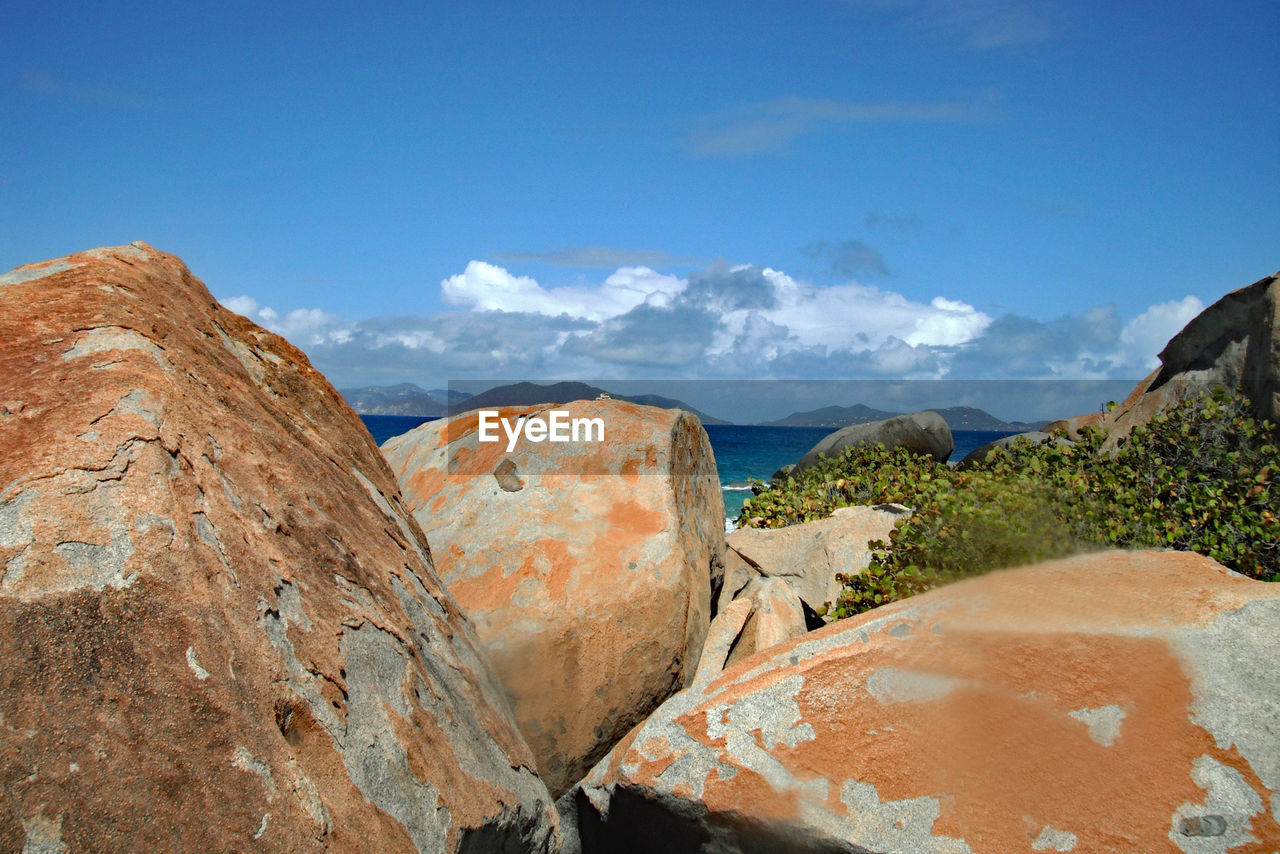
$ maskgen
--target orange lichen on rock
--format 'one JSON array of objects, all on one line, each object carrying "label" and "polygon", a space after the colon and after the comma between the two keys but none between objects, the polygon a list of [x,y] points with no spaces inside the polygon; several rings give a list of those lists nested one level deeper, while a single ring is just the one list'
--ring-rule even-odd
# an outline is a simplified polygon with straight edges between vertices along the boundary
[{"label": "orange lichen on rock", "polygon": [[574,403],[502,409],[502,418],[546,419],[554,408],[573,418],[601,418],[605,441],[530,442],[523,436],[509,453],[505,432],[499,443],[479,443],[476,413],[454,417],[466,423],[461,429],[446,421],[431,422],[385,444],[382,450],[400,479],[406,505],[437,547],[439,571],[484,643],[537,760],[539,771],[554,794],[566,789],[645,715],[692,677],[709,623],[711,571],[722,550],[724,508],[706,432],[691,414],[617,401],[578,401]]},{"label": "orange lichen on rock", "polygon": [[673,697],[586,779],[575,802],[589,852],[606,839],[622,852],[662,844],[628,824],[638,798],[663,811],[664,798],[685,799],[691,807],[668,813],[689,838],[728,839],[746,848],[775,833],[791,840],[781,850],[841,845],[892,851],[1201,851],[1208,836],[1224,851],[1275,850],[1280,843],[1280,744],[1271,723],[1280,709],[1280,680],[1272,666],[1279,648],[1280,588],[1236,576],[1205,557],[1173,552],[1109,552],[991,574],[864,614],[764,651]]},{"label": "orange lichen on rock", "polygon": [[0,608],[0,850],[434,850],[461,850],[481,839],[549,852],[558,844],[551,798],[532,770],[533,759],[465,620],[434,571],[425,537],[399,503],[397,483],[357,416],[294,346],[220,306],[179,260],[140,243],[82,253],[0,275]]}]

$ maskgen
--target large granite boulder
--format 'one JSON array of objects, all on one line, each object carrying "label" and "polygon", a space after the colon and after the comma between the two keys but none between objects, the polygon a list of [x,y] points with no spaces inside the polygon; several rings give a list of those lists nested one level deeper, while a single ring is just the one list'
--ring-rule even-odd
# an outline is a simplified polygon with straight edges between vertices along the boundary
[{"label": "large granite boulder", "polygon": [[357,851],[554,850],[558,843],[552,803],[469,626],[433,570],[426,539],[400,503],[394,478],[356,415],[292,345],[219,306],[178,259],[138,242],[18,268],[0,279],[0,851]]},{"label": "large granite boulder", "polygon": [[1170,409],[1186,398],[1203,396],[1219,384],[1232,392],[1242,387],[1252,402],[1256,416],[1280,424],[1280,272],[1227,294],[1202,312],[1173,337],[1159,355],[1161,366],[1137,385],[1131,394],[1109,413],[1087,415],[1055,422],[1046,429],[1066,431],[1069,438],[1083,426],[1099,426],[1109,432],[1108,444],[1112,448],[1136,426],[1148,422],[1156,413]]},{"label": "large granite boulder", "polygon": [[888,448],[904,447],[917,453],[931,456],[939,462],[946,462],[954,448],[954,439],[949,427],[941,415],[931,410],[892,417],[888,419],[845,427],[826,436],[801,458],[789,474],[796,475],[818,463],[821,457],[838,455],[844,448],[861,444],[878,444]]},{"label": "large granite boulder", "polygon": [[1280,678],[1274,665],[1280,655],[1280,586],[1246,579],[1199,555],[1170,552],[1105,552],[990,574],[872,611],[764,651],[675,696],[625,739],[560,804],[570,827],[577,823],[583,852],[696,851],[1000,852],[1275,851],[1280,844]]},{"label": "large granite boulder", "polygon": [[894,504],[836,508],[828,518],[772,529],[740,528],[727,535],[728,548],[762,574],[783,579],[792,587],[803,602],[816,612],[837,599],[842,586],[835,576],[839,573],[853,575],[866,568],[871,560],[870,543],[878,540],[888,543],[896,522],[911,512],[908,508]]},{"label": "large granite boulder", "polygon": [[[621,737],[693,676],[709,625],[712,582],[723,548],[724,508],[715,463],[706,433],[695,416],[679,411],[606,400],[578,401],[554,407],[571,418],[601,418],[605,441],[549,442],[479,442],[480,415],[474,412],[427,424],[385,443],[382,450],[399,479],[407,506],[433,542],[438,572],[476,628],[514,708],[517,720],[536,757],[539,773],[555,794],[570,787]],[[550,419],[551,405],[501,409],[502,417]]]}]

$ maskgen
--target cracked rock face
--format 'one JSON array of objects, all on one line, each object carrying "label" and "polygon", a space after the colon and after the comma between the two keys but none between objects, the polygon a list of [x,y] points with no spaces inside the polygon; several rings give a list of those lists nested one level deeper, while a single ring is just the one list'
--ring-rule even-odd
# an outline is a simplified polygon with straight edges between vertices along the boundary
[{"label": "cracked rock face", "polygon": [[0,827],[0,850],[375,850],[380,851],[553,850],[559,842],[552,804],[470,629],[434,572],[425,538],[399,501],[395,480],[357,417],[295,347],[219,306],[179,260],[140,243],[82,253],[0,275]]},{"label": "cracked rock face", "polygon": [[508,441],[478,442],[479,416],[474,412],[432,422],[385,443],[382,450],[399,480],[406,504],[433,543],[437,569],[478,633],[512,703],[518,722],[536,757],[539,772],[554,795],[567,789],[624,734],[693,677],[710,620],[711,572],[723,548],[723,502],[709,441],[698,419],[686,413],[618,401],[579,401],[567,404],[501,409],[512,424],[519,415],[544,418],[551,408],[568,412],[568,418],[601,418],[605,442],[534,443],[522,440],[508,453]]},{"label": "cracked rock face", "polygon": [[1106,552],[991,574],[897,603],[770,648],[671,698],[562,799],[561,809],[581,833],[582,852],[674,851],[1031,852],[1179,852],[1274,851],[1280,849],[1280,674],[1280,586],[1242,578],[1203,556],[1171,552]]}]

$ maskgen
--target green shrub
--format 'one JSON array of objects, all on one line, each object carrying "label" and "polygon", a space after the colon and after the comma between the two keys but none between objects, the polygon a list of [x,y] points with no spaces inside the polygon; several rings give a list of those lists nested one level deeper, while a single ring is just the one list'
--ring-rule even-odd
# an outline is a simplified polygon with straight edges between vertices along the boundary
[{"label": "green shrub", "polygon": [[1188,401],[1134,430],[1110,465],[1095,464],[1092,478],[1101,497],[1122,511],[1107,519],[1094,518],[1092,524],[1102,523],[1102,533],[1108,543],[1128,547],[1165,547],[1202,553],[1243,574],[1263,580],[1280,580],[1280,453],[1275,425],[1252,418],[1247,398],[1228,396],[1219,389],[1199,400]]},{"label": "green shrub", "polygon": [[888,544],[874,542],[871,565],[859,574],[841,577],[845,587],[830,613],[839,619],[944,583],[1002,567],[1032,563],[1090,549],[1160,547],[1201,552],[1252,578],[1280,581],[1280,458],[1274,425],[1251,418],[1247,399],[1217,391],[1203,398],[1186,401],[1135,429],[1114,454],[1103,451],[1105,436],[1094,430],[1074,445],[1020,443],[994,452],[974,470],[958,471],[902,449],[888,450],[875,445],[850,448],[772,489],[759,484],[737,520],[741,526],[776,527],[823,518],[840,506],[897,502],[915,508],[914,514],[896,524]]}]

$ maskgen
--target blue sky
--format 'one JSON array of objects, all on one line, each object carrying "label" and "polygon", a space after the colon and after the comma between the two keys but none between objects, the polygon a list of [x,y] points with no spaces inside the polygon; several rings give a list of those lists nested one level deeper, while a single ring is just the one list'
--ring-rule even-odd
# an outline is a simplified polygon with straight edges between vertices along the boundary
[{"label": "blue sky", "polygon": [[141,240],[180,256],[225,304],[288,336],[339,386],[409,381],[431,386],[470,376],[596,379],[615,377],[1141,377],[1166,339],[1207,303],[1280,268],[1280,8],[1273,2],[1067,2],[1063,0],[849,0],[737,3],[373,3],[355,12],[348,4],[80,4],[8,2],[0,26],[0,269],[97,246]]}]

